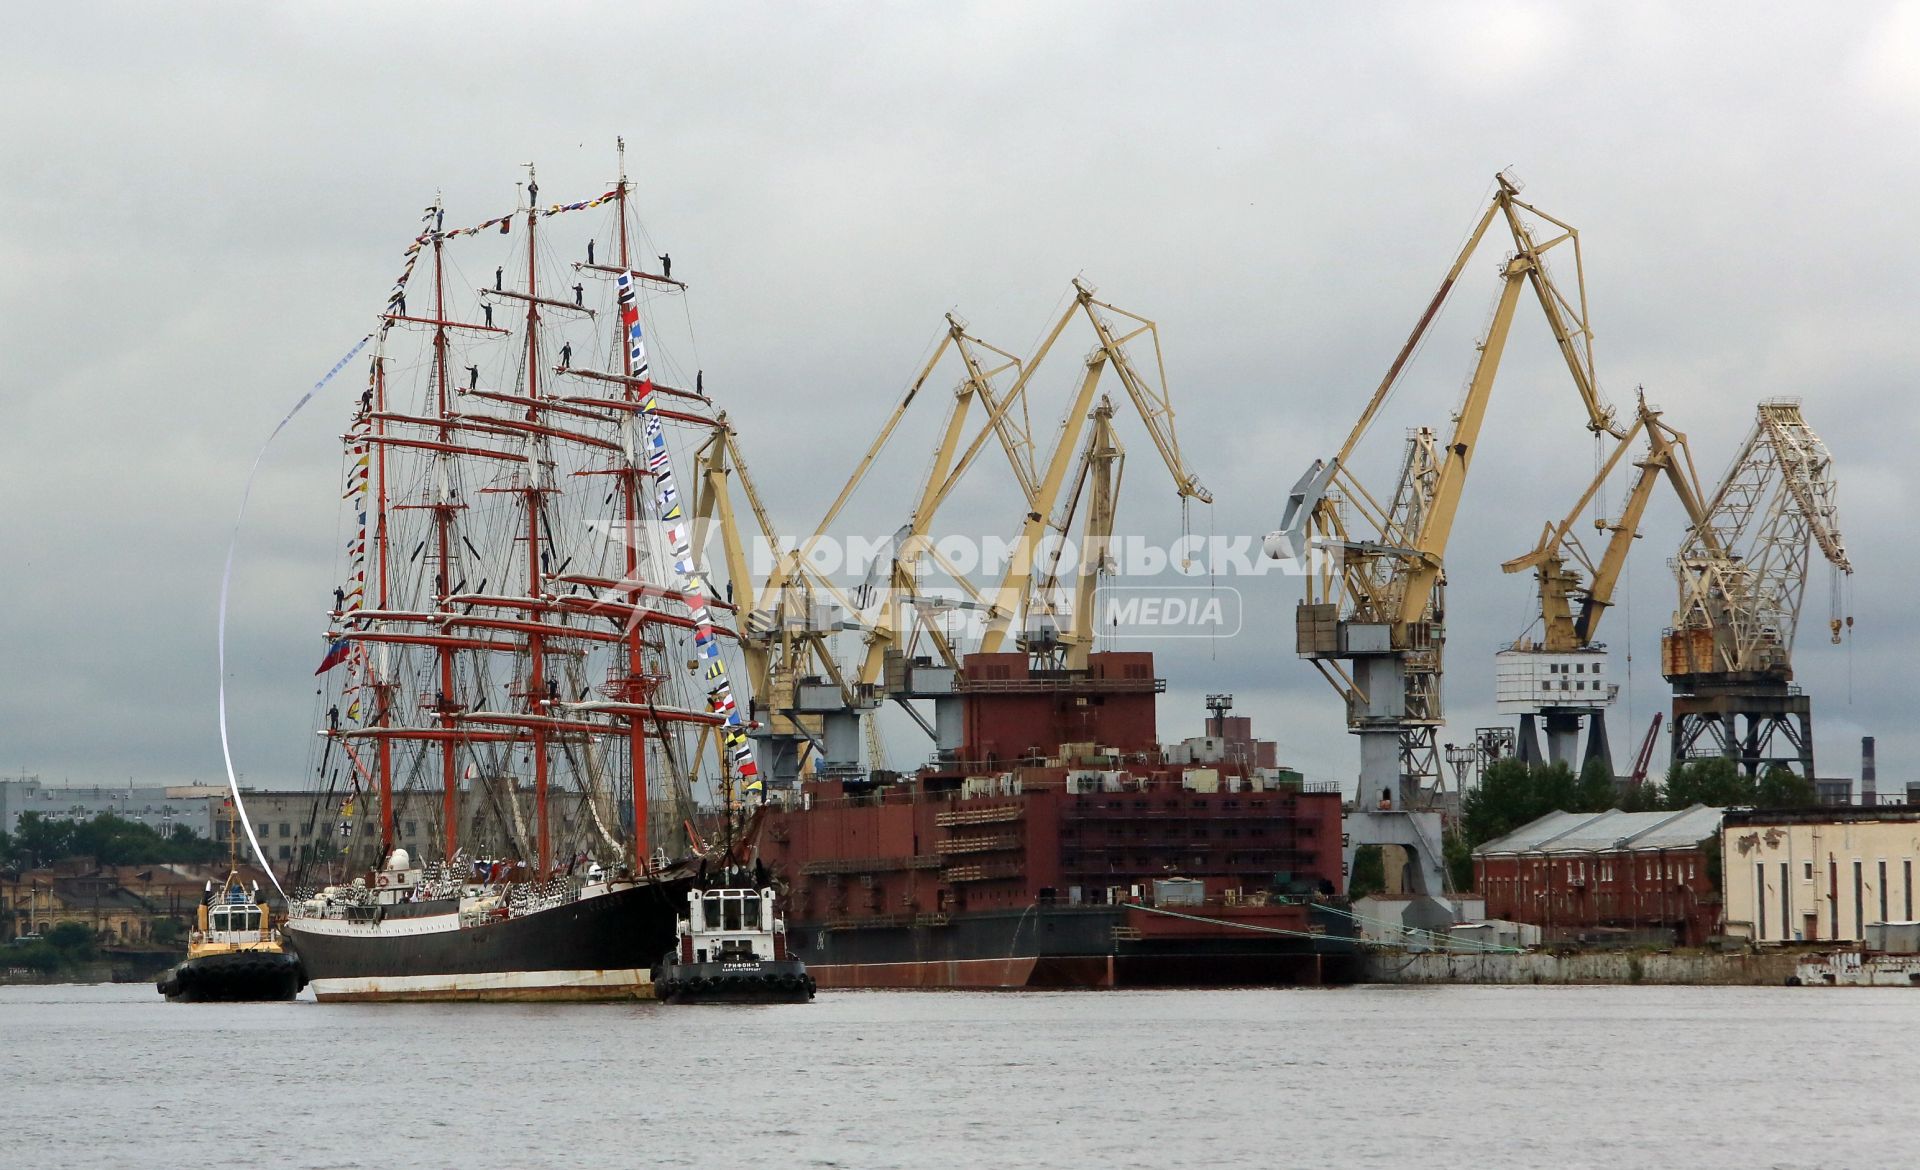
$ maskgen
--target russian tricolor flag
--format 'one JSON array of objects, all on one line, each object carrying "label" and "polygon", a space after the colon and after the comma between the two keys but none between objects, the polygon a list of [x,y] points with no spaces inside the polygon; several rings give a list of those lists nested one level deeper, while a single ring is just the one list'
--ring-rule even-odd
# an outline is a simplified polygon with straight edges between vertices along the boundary
[{"label": "russian tricolor flag", "polygon": [[348,656],[349,643],[347,639],[342,638],[331,643],[321,663],[314,673],[316,676],[323,674],[346,660]]}]

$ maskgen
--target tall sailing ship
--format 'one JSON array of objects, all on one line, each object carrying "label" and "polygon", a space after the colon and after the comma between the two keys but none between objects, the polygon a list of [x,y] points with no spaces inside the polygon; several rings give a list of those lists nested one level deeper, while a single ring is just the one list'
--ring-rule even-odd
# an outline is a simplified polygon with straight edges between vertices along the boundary
[{"label": "tall sailing ship", "polygon": [[[543,206],[531,166],[516,211],[455,229],[438,201],[428,210],[381,318],[367,384],[344,435],[345,571],[332,596],[318,702],[313,816],[335,832],[299,864],[284,930],[319,1000],[620,998],[651,995],[649,969],[669,947],[702,862],[700,823],[759,792],[759,778],[726,664],[738,654],[731,586],[717,587],[696,553],[717,517],[707,477],[732,441],[726,418],[649,329],[656,315],[691,331],[682,284],[633,218],[623,147],[619,181],[598,198]],[[697,463],[683,499],[673,468]]]}]

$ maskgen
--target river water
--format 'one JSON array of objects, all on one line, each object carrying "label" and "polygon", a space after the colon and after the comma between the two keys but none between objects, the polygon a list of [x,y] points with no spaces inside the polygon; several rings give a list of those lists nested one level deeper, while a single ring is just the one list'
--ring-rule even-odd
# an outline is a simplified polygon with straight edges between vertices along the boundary
[{"label": "river water", "polygon": [[5,1068],[0,1165],[45,1170],[73,1167],[506,1168],[537,1167],[1287,1167],[1890,1167],[1920,1164],[1920,993],[1896,989],[1601,987],[1364,987],[1328,990],[1050,993],[828,992],[810,1006],[741,1008],[629,1005],[173,1005],[145,985],[0,988],[0,1054]]}]

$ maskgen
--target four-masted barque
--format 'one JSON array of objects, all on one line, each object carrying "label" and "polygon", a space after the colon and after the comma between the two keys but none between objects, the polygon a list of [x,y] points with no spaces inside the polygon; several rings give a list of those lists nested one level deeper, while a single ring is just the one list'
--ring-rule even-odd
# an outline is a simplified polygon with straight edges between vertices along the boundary
[{"label": "four-masted barque", "polygon": [[[721,479],[732,435],[696,368],[690,380],[650,329],[656,316],[692,330],[669,256],[655,253],[633,217],[623,151],[620,180],[596,199],[542,206],[532,167],[515,212],[452,230],[436,200],[382,315],[366,387],[344,436],[345,574],[332,595],[317,719],[314,815],[335,827],[329,842],[302,860],[284,929],[319,1000],[592,999],[651,995],[649,970],[671,946],[698,869],[699,824],[760,790],[728,664],[738,653],[732,586],[717,587],[698,552],[712,523],[732,524]],[[683,489],[673,470],[697,466]]]}]

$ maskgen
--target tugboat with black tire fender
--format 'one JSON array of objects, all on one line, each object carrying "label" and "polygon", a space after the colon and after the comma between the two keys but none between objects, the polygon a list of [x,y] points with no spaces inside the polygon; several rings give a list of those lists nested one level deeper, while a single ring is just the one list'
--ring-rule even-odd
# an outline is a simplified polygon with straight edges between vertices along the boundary
[{"label": "tugboat with black tire fender", "polygon": [[769,885],[758,885],[746,880],[748,873],[730,871],[734,878],[688,891],[688,915],[677,922],[676,949],[666,954],[651,974],[655,995],[662,1002],[681,1004],[797,1004],[812,1001],[817,987],[805,964],[788,947],[784,921],[776,915],[776,891]]}]

